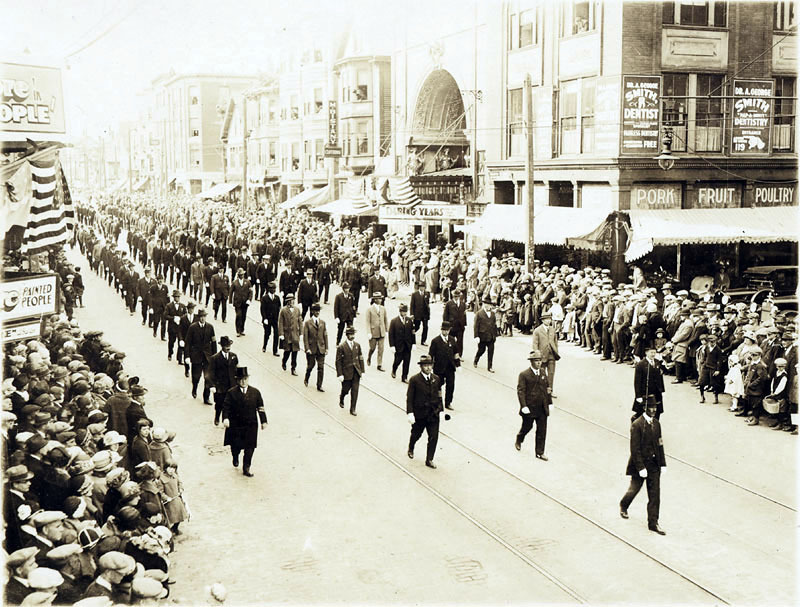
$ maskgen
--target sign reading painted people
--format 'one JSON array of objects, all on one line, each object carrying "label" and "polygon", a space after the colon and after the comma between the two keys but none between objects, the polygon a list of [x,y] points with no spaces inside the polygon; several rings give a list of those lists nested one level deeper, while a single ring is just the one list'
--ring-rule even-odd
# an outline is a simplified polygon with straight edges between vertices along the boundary
[{"label": "sign reading painted people", "polygon": [[65,123],[61,74],[58,68],[7,63],[0,63],[0,85],[2,89],[2,98],[0,102],[0,130],[23,133],[65,133]]},{"label": "sign reading painted people", "polygon": [[2,285],[2,295],[3,307],[0,319],[4,324],[14,320],[56,313],[58,304],[57,277],[54,273],[23,278],[5,280]]},{"label": "sign reading painted people", "polygon": [[622,125],[621,154],[646,154],[651,155],[658,152],[659,146],[659,132],[661,76],[643,76],[623,75],[622,80]]},{"label": "sign reading painted people", "polygon": [[771,124],[774,84],[772,80],[734,80],[733,110],[731,148],[731,154],[766,155],[770,153]]}]

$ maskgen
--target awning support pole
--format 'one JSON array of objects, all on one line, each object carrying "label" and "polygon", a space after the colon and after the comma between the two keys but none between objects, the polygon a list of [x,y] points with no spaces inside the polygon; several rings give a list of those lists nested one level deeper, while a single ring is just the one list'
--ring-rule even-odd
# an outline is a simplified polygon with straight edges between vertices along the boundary
[{"label": "awning support pole", "polygon": [[679,243],[676,247],[677,251],[676,252],[676,269],[677,279],[680,284],[681,278],[681,246]]}]

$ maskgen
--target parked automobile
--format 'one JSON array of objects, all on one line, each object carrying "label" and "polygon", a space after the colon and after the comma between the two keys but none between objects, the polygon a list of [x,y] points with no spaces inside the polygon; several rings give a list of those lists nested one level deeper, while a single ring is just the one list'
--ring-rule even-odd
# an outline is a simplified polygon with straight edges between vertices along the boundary
[{"label": "parked automobile", "polygon": [[[749,303],[755,303],[759,305],[770,295],[774,298],[792,297],[796,298],[798,283],[798,267],[789,265],[778,265],[768,266],[753,266],[745,270],[742,274],[744,286],[739,288],[729,289],[725,292],[730,302],[745,301]],[[785,304],[790,305],[790,300],[786,300]]]}]

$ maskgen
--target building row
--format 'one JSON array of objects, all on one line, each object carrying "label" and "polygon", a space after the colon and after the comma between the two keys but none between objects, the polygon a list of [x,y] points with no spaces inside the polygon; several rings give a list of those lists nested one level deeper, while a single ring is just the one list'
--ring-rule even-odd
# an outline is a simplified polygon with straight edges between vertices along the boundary
[{"label": "building row", "polygon": [[[423,231],[433,240],[440,231],[450,240],[464,231],[474,240],[519,241],[527,190],[526,153],[530,131],[534,155],[533,199],[541,211],[534,238],[546,246],[583,242],[581,260],[610,257],[620,274],[624,263],[646,255],[656,264],[680,270],[682,244],[702,247],[682,261],[711,258],[735,258],[736,264],[796,259],[796,227],[748,239],[740,210],[797,205],[796,54],[796,15],[793,1],[605,1],[595,0],[468,2],[408,0],[383,16],[385,28],[363,27],[357,17],[349,30],[287,45],[267,78],[205,74],[169,74],[154,82],[146,117],[133,131],[129,145],[136,182],[160,192],[174,187],[195,194],[227,182],[232,188],[243,179],[245,150],[248,187],[253,195],[279,204],[315,188],[327,200],[341,198],[349,181],[407,176],[421,198],[444,208],[426,215],[375,211],[387,231]],[[683,243],[683,232],[703,232],[714,225],[723,226],[721,236]],[[613,216],[613,229],[602,221],[584,235],[564,233],[563,224],[584,228]],[[526,124],[526,77],[532,84],[532,122]],[[775,224],[779,216],[771,211],[756,212],[758,221]]]}]

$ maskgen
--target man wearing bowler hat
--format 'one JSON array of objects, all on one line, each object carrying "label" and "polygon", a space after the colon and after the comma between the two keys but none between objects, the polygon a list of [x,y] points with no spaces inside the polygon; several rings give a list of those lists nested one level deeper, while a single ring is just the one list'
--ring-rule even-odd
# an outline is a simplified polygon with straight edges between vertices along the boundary
[{"label": "man wearing bowler hat", "polygon": [[360,345],[354,341],[355,327],[347,327],[345,331],[346,339],[337,347],[336,356],[336,367],[337,377],[342,377],[342,386],[339,398],[339,406],[343,409],[345,396],[350,392],[350,415],[357,416],[356,409],[360,381],[360,377],[365,373],[363,355]]},{"label": "man wearing bowler hat", "polygon": [[208,374],[210,359],[216,351],[216,342],[214,329],[212,325],[206,322],[207,311],[201,307],[197,314],[197,321],[189,327],[185,340],[187,353],[191,361],[192,397],[196,399],[198,386],[201,375],[204,377],[203,402],[210,405],[208,401],[211,384]]},{"label": "man wearing bowler hat", "polygon": [[392,320],[389,327],[389,346],[394,348],[395,352],[392,367],[392,377],[395,378],[397,370],[402,362],[402,372],[401,379],[403,383],[407,383],[412,349],[416,341],[415,336],[412,319],[407,316],[408,306],[402,302],[399,307],[399,316]]},{"label": "man wearing bowler hat", "polygon": [[317,366],[317,376],[316,387],[318,391],[323,392],[322,386],[324,374],[324,360],[328,350],[328,336],[325,322],[319,318],[321,307],[318,302],[311,303],[311,317],[303,324],[303,343],[307,360],[304,383],[307,387],[312,370]]},{"label": "man wearing bowler hat", "polygon": [[532,350],[540,352],[542,356],[542,366],[546,369],[551,395],[553,390],[554,378],[556,367],[556,363],[560,358],[557,335],[553,326],[551,313],[547,312],[541,315],[541,324],[533,331]]},{"label": "man wearing bowler hat", "polygon": [[214,393],[215,415],[213,424],[218,425],[221,415],[225,397],[228,391],[236,385],[236,378],[235,376],[238,365],[238,358],[236,354],[231,352],[232,340],[227,336],[222,336],[219,343],[220,347],[220,351],[213,355],[210,360],[210,367],[209,372]]},{"label": "man wearing bowler hat", "polygon": [[224,445],[231,447],[233,467],[238,467],[240,453],[244,450],[243,465],[243,475],[250,477],[254,476],[250,470],[253,453],[257,445],[258,428],[265,429],[267,423],[267,419],[261,394],[257,389],[249,386],[249,379],[247,367],[237,367],[235,375],[238,385],[230,389],[226,394],[223,406],[222,417],[225,428]]},{"label": "man wearing bowler hat", "polygon": [[272,351],[274,356],[279,356],[278,351],[278,319],[281,307],[280,298],[275,294],[276,286],[274,281],[270,281],[265,287],[265,291],[261,299],[260,305],[264,335],[262,346],[262,352],[265,352],[271,335],[272,337]]},{"label": "man wearing bowler hat", "polygon": [[[165,314],[167,319],[168,347],[168,360],[171,361],[176,341],[178,339],[180,322],[181,318],[186,312],[186,307],[180,302],[181,294],[181,290],[175,289],[172,294],[174,299],[166,306]],[[179,355],[179,363],[182,357]],[[179,353],[181,349],[179,346]]]},{"label": "man wearing bowler hat", "polygon": [[424,281],[416,281],[416,290],[412,293],[410,301],[410,315],[414,322],[414,332],[416,333],[422,325],[422,332],[420,344],[425,347],[428,335],[428,325],[430,318],[430,310],[429,295],[425,290],[425,285]]},{"label": "man wearing bowler hat", "polygon": [[433,461],[438,440],[439,428],[439,415],[443,409],[440,378],[433,373],[433,359],[428,355],[422,355],[419,360],[420,372],[410,378],[407,391],[407,416],[411,426],[411,431],[407,454],[409,458],[413,460],[415,444],[425,430],[428,436],[426,458],[426,466],[435,470],[436,466]]},{"label": "man wearing bowler hat", "polygon": [[548,417],[551,403],[551,390],[547,376],[547,369],[542,366],[542,354],[537,349],[529,353],[529,368],[521,372],[518,377],[517,392],[519,404],[519,414],[522,418],[522,424],[515,441],[515,448],[519,451],[526,436],[536,422],[535,448],[536,458],[547,462],[548,458],[545,454],[545,447]]},{"label": "man wearing bowler hat", "polygon": [[482,309],[477,312],[474,323],[474,336],[479,345],[472,365],[477,368],[478,363],[484,352],[487,352],[488,358],[488,372],[495,373],[492,367],[493,363],[494,348],[497,335],[497,320],[492,308],[492,302],[490,298],[484,298]]}]

